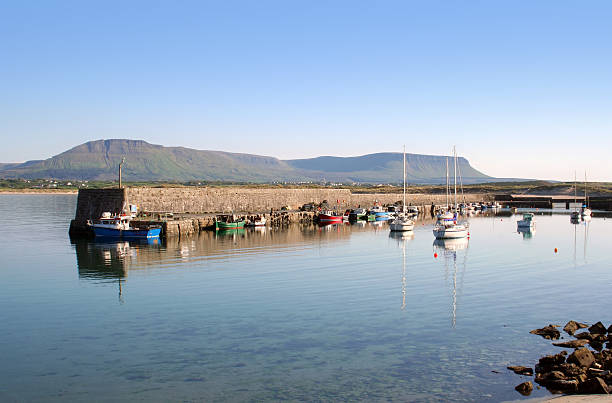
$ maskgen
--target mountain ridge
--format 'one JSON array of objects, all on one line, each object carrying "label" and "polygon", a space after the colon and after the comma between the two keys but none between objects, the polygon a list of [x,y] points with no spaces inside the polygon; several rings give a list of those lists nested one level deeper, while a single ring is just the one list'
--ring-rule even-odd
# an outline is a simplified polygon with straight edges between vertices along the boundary
[{"label": "mountain ridge", "polygon": [[[267,182],[317,182],[322,181],[348,183],[397,183],[402,181],[402,153],[383,152],[351,157],[322,156],[313,158],[283,160],[270,156],[207,150],[198,150],[185,147],[168,147],[149,143],[143,140],[121,139],[107,139],[86,142],[47,159],[5,164],[0,164],[0,178],[102,180],[116,179],[118,165],[125,156],[126,161],[123,167],[123,179],[129,181],[232,181],[262,183]],[[407,153],[407,180],[412,183],[443,183],[446,179],[446,156],[441,156]],[[464,183],[487,182],[495,179],[473,168],[465,158],[459,157],[457,162]]]}]

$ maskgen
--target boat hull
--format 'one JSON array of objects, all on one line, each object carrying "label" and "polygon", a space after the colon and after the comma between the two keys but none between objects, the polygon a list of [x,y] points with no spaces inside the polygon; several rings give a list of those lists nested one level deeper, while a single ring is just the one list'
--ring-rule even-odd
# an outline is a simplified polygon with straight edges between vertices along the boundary
[{"label": "boat hull", "polygon": [[131,239],[144,239],[160,237],[159,236],[161,232],[161,228],[143,229],[129,229],[125,230],[109,228],[93,227],[93,230],[96,237],[112,238]]},{"label": "boat hull", "polygon": [[390,230],[393,231],[401,232],[406,231],[413,231],[414,227],[414,223],[399,223],[394,222],[390,223]]},{"label": "boat hull", "polygon": [[320,223],[326,223],[324,224],[331,223],[338,223],[342,222],[343,218],[343,216],[336,216],[325,214],[319,214],[318,219]]},{"label": "boat hull", "polygon": [[222,222],[216,221],[215,226],[216,230],[224,230],[237,229],[244,228],[245,222],[243,221],[227,223],[226,222]]},{"label": "boat hull", "polygon": [[468,228],[463,228],[459,229],[450,227],[452,228],[434,228],[433,233],[436,239],[455,239],[466,238],[468,235]]}]

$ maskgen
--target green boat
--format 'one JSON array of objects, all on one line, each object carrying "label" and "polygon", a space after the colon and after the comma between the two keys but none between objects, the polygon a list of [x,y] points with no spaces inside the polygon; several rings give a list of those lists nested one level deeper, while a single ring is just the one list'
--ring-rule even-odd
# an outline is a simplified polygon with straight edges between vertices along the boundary
[{"label": "green boat", "polygon": [[222,230],[239,229],[244,228],[245,220],[241,218],[237,219],[232,215],[224,215],[216,217],[218,218],[215,221],[215,230]]}]

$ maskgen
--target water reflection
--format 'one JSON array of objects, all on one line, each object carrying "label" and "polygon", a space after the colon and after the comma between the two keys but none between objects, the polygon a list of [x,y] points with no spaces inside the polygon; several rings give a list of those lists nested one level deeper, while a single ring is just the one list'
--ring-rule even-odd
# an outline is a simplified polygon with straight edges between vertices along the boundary
[{"label": "water reflection", "polygon": [[467,251],[469,244],[469,238],[461,238],[459,239],[438,239],[434,240],[433,245],[434,249],[440,251],[443,257],[445,266],[445,280],[448,281],[449,273],[449,265],[453,265],[451,284],[452,282],[451,325],[453,329],[456,327],[457,309],[458,303],[458,288],[457,281],[458,269],[457,258],[458,252],[463,251],[462,267],[460,285],[462,285],[467,263]]},{"label": "water reflection", "polygon": [[391,231],[388,237],[395,239],[402,250],[402,257],[401,292],[401,310],[404,310],[406,307],[406,288],[407,284],[406,275],[406,243],[414,238],[414,231],[403,231],[399,232],[395,231]]}]

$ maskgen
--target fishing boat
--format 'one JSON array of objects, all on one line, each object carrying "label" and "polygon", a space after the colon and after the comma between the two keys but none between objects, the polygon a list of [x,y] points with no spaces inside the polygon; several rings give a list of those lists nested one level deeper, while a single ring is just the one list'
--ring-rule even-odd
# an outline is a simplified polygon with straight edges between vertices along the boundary
[{"label": "fishing boat", "polygon": [[374,205],[369,211],[370,214],[374,214],[376,218],[376,220],[384,220],[389,219],[389,213],[383,209],[383,207],[379,205]]},{"label": "fishing boat", "polygon": [[[454,213],[452,218],[439,218],[433,228],[433,233],[436,239],[458,239],[467,237],[469,232],[467,224],[458,224],[457,183],[457,160],[456,149],[453,147],[454,163]],[[449,190],[447,186],[447,193]]]},{"label": "fishing boat", "polygon": [[318,217],[318,221],[325,224],[330,223],[341,223],[343,220],[343,216],[339,215],[335,212],[330,210],[326,211],[323,211],[319,213]]},{"label": "fishing boat", "polygon": [[244,228],[245,224],[245,220],[242,218],[238,218],[232,214],[230,215],[217,215],[215,222],[215,230],[224,230],[237,229]]},{"label": "fishing boat", "polygon": [[414,223],[408,216],[406,209],[406,160],[405,147],[404,145],[403,156],[403,195],[402,210],[397,216],[390,224],[390,231],[412,231],[414,228]]},{"label": "fishing boat", "polygon": [[535,224],[534,217],[536,216],[532,213],[524,213],[523,215],[523,219],[518,221],[517,222],[517,227],[520,228],[531,228],[536,225]]},{"label": "fishing boat", "polygon": [[147,228],[135,228],[131,227],[130,222],[132,218],[130,214],[123,213],[113,215],[109,212],[104,212],[99,220],[91,221],[88,222],[89,227],[92,229],[96,237],[114,238],[123,239],[145,239],[159,237],[161,230],[159,226]]},{"label": "fishing boat", "polygon": [[364,219],[365,216],[366,218],[367,212],[365,209],[361,208],[357,208],[357,209],[352,210],[349,215],[349,221],[355,221]]}]

